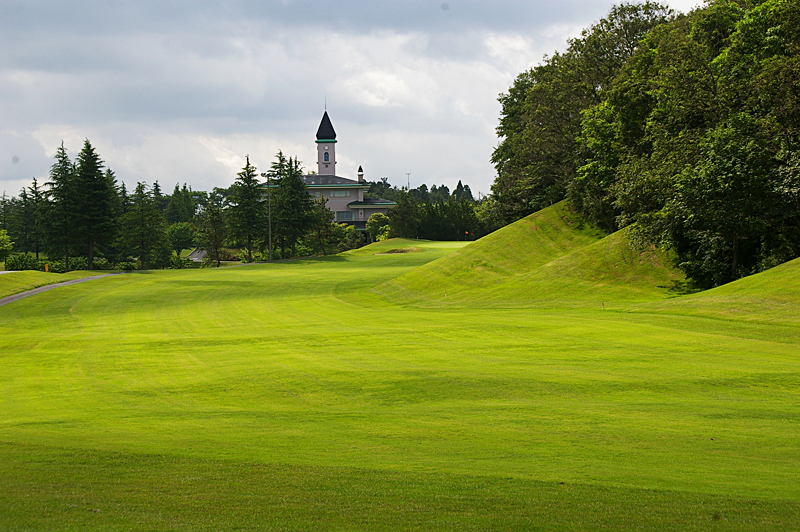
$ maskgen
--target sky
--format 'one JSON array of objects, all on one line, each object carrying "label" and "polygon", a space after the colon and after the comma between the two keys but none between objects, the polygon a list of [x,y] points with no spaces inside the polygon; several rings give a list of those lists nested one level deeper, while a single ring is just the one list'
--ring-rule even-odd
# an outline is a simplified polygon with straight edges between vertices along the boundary
[{"label": "sky", "polygon": [[[614,2],[594,0],[397,1],[278,0],[206,2],[196,1],[0,1],[0,191],[14,197],[35,178],[45,183],[56,149],[62,141],[73,159],[88,138],[103,160],[130,189],[138,182],[158,183],[166,193],[184,182],[197,191],[230,186],[248,158],[261,172],[268,169],[278,151],[298,158],[308,170],[316,170],[315,133],[326,107],[337,134],[337,175],[354,178],[360,164],[368,181],[387,177],[393,185],[445,184],[453,190],[459,179],[476,193],[488,194],[495,175],[490,156],[498,141],[495,130],[500,115],[499,95],[507,90],[519,73],[540,63],[544,56],[566,48],[566,41],[607,14]],[[672,0],[667,5],[685,13],[698,3],[692,0]]]}]

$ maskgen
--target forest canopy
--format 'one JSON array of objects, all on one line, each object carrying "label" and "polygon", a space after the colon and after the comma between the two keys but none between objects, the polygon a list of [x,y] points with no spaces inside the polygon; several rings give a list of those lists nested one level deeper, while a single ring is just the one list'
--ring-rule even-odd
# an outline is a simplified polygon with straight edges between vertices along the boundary
[{"label": "forest canopy", "polygon": [[568,43],[567,52],[546,58],[542,64],[519,75],[507,94],[501,95],[500,141],[492,157],[498,174],[492,188],[499,215],[507,223],[567,197],[573,208],[608,232],[630,226],[633,240],[643,245],[658,245],[674,250],[680,269],[700,286],[716,286],[800,256],[800,157],[798,153],[800,106],[800,3],[793,1],[741,2],[714,0],[684,16],[651,2],[615,6],[608,16]]}]

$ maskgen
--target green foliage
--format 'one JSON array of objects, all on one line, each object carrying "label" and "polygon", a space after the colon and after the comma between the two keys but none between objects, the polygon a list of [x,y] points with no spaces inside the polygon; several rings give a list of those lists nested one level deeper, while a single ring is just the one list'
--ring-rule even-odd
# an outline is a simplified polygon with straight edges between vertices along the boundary
[{"label": "green foliage", "polygon": [[185,183],[181,189],[177,183],[172,194],[167,202],[164,214],[166,220],[169,225],[182,222],[192,222],[194,218],[196,209],[198,204],[191,189]]},{"label": "green foliage", "polygon": [[175,251],[177,257],[180,257],[182,250],[190,248],[194,245],[196,228],[195,226],[187,222],[178,222],[170,225],[166,228],[166,237],[171,247],[171,249]]},{"label": "green foliage", "polygon": [[237,178],[232,187],[229,199],[228,215],[227,219],[229,226],[229,238],[245,245],[248,255],[248,262],[252,262],[252,253],[254,248],[263,237],[266,228],[267,206],[263,199],[263,189],[258,180],[257,168],[249,163],[249,156],[247,156],[245,167],[237,174]]},{"label": "green foliage", "polygon": [[583,165],[575,139],[581,135],[581,112],[598,103],[624,64],[636,51],[640,41],[650,30],[667,20],[671,13],[669,8],[650,2],[639,4],[623,4],[613,7],[607,17],[582,32],[581,37],[569,41],[567,52],[548,57],[543,64],[519,75],[509,92],[499,98],[502,108],[498,135],[501,139],[492,157],[498,174],[492,188],[500,217],[507,223],[537,211],[564,198],[578,168]]},{"label": "green foliage", "polygon": [[26,253],[11,253],[5,259],[5,270],[12,271],[37,270],[39,265],[37,259],[33,256]]},{"label": "green foliage", "polygon": [[[795,88],[800,84],[800,34],[795,23],[800,20],[798,3],[773,0],[752,5],[726,0],[714,0],[686,15],[666,20],[655,6],[623,6],[613,9],[611,15],[571,42],[567,53],[555,56],[541,66],[521,75],[507,95],[502,96],[503,114],[498,132],[503,138],[494,155],[499,174],[493,190],[499,216],[506,220],[539,208],[566,192],[574,209],[609,233],[632,224],[631,239],[643,248],[655,244],[672,250],[681,269],[702,287],[716,286],[800,256],[800,209],[796,200],[796,173],[793,165],[800,141],[800,96]],[[579,129],[574,129],[576,116],[580,115]]]},{"label": "green foliage", "polygon": [[108,180],[114,174],[103,174],[103,163],[87,138],[83,148],[76,158],[75,173],[75,205],[76,241],[84,243],[87,254],[87,269],[92,270],[95,252],[102,249],[114,240],[116,231],[116,184]]},{"label": "green foliage", "polygon": [[218,268],[221,264],[221,261],[226,259],[225,243],[227,239],[228,231],[225,215],[223,208],[224,204],[224,200],[221,195],[214,191],[208,197],[199,216],[199,225],[196,234],[196,238],[198,245],[208,253],[207,258],[207,265],[212,265],[215,261]]},{"label": "green foliage", "polygon": [[174,269],[183,269],[188,268],[193,266],[193,262],[189,259],[174,255],[170,256],[169,268]]},{"label": "green foliage", "polygon": [[386,225],[381,228],[378,232],[376,236],[376,241],[384,241],[389,239],[390,237],[391,231],[391,227],[390,225]]},{"label": "green foliage", "polygon": [[382,213],[373,213],[366,222],[366,230],[373,242],[377,241],[379,233],[383,232],[384,227],[390,226],[390,221],[388,216]]},{"label": "green foliage", "polygon": [[276,157],[276,161],[271,165],[270,177],[275,184],[272,190],[272,216],[275,236],[280,245],[281,253],[281,258],[287,258],[287,247],[291,249],[291,256],[295,256],[297,242],[306,235],[315,223],[319,224],[319,216],[314,217],[314,201],[308,193],[307,189],[302,179],[302,169],[298,160],[290,158],[287,160],[280,151]]},{"label": "green foliage", "polygon": [[[0,229],[0,262],[5,262],[7,258],[11,252],[13,248],[14,243],[8,235],[6,229]],[[7,270],[9,268],[6,266]]]},{"label": "green foliage", "polygon": [[337,251],[341,252],[353,249],[357,249],[363,245],[365,240],[364,233],[352,225],[342,224],[338,224],[343,231],[343,235],[339,239]]},{"label": "green foliage", "polygon": [[311,220],[310,224],[309,233],[303,241],[305,245],[309,248],[309,254],[317,253],[321,252],[323,255],[327,255],[336,245],[335,228],[333,222],[334,214],[327,208],[327,198],[321,197],[314,201],[312,209],[309,216]]},{"label": "green foliage", "polygon": [[133,271],[138,269],[139,265],[135,262],[120,262],[116,264],[114,269],[125,271]]},{"label": "green foliage", "polygon": [[406,189],[402,189],[397,195],[395,199],[397,205],[388,211],[388,216],[390,220],[391,230],[391,235],[394,237],[411,238],[416,236],[417,228],[419,223],[417,209],[417,204],[412,195]]},{"label": "green foliage", "polygon": [[474,204],[464,199],[456,200],[454,194],[446,202],[428,203],[421,204],[417,208],[418,227],[417,234],[420,238],[431,240],[468,240],[471,235],[474,240],[479,230],[480,224],[474,210]]},{"label": "green foliage", "polygon": [[146,269],[149,265],[156,268],[169,266],[170,247],[165,235],[165,221],[159,210],[151,193],[147,189],[146,184],[140,182],[130,197],[131,204],[128,210],[123,216],[121,221],[123,246],[135,257],[139,258],[141,269]]},{"label": "green foliage", "polygon": [[42,226],[45,245],[48,257],[52,258],[59,257],[63,258],[66,272],[70,270],[70,255],[77,242],[77,233],[76,229],[78,222],[77,211],[78,207],[75,168],[69,158],[63,143],[56,149],[55,161],[51,167],[47,184],[46,201],[42,215]]}]

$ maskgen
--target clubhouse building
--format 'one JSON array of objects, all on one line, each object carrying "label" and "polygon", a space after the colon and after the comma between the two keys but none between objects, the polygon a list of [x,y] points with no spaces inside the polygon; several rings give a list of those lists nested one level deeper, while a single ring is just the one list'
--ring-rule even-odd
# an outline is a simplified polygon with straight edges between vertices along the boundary
[{"label": "clubhouse building", "polygon": [[326,110],[316,134],[316,140],[318,159],[318,170],[317,174],[303,176],[303,180],[308,189],[310,194],[317,198],[323,197],[327,199],[327,206],[335,215],[335,222],[353,225],[359,229],[365,229],[367,221],[372,214],[377,213],[386,214],[389,209],[397,204],[393,201],[377,198],[364,199],[364,193],[369,190],[369,186],[364,181],[364,174],[362,168],[358,168],[357,180],[336,176],[336,134]]}]

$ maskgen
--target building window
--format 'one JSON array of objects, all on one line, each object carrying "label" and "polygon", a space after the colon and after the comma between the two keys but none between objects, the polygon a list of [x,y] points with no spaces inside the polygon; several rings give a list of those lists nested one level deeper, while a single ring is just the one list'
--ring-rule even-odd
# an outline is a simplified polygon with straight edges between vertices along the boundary
[{"label": "building window", "polygon": [[333,190],[331,193],[331,197],[350,197],[352,191],[348,190]]},{"label": "building window", "polygon": [[322,192],[318,190],[313,192],[315,197],[320,198],[322,196]]},{"label": "building window", "polygon": [[352,211],[336,211],[336,221],[339,222],[348,221],[352,221],[353,219],[353,215]]},{"label": "building window", "polygon": [[324,162],[329,162],[329,154],[330,153],[326,152],[324,154]]}]

